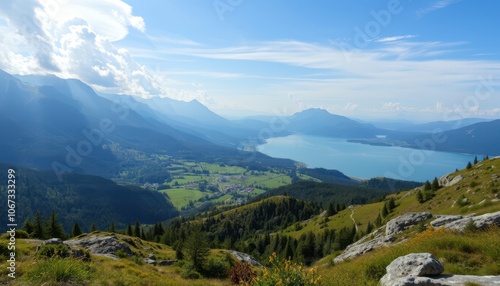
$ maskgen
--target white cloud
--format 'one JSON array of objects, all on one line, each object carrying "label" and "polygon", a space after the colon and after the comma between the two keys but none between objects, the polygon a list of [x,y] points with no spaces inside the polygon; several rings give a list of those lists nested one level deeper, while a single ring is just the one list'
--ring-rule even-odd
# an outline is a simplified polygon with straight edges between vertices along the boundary
[{"label": "white cloud", "polygon": [[413,35],[404,35],[400,36],[394,36],[390,37],[380,38],[374,41],[377,42],[383,43],[390,42],[399,41],[401,40],[414,38],[417,36]]},{"label": "white cloud", "polygon": [[437,10],[445,8],[462,0],[436,0],[438,1],[433,1],[433,3],[427,7],[423,8],[418,10],[417,13],[418,16],[422,16],[428,13],[433,12]]},{"label": "white cloud", "polygon": [[145,32],[145,24],[143,18],[132,15],[132,7],[119,0],[94,0],[80,1],[58,0],[33,0],[23,1],[7,0],[0,7],[0,17],[6,19],[8,24],[0,26],[0,68],[14,74],[42,74],[51,73],[64,78],[77,78],[102,91],[133,94],[145,97],[156,96],[166,96],[181,99],[203,98],[204,90],[180,90],[167,87],[170,79],[150,72],[142,65],[138,64],[126,49],[116,47],[113,42],[125,38],[131,27]]}]

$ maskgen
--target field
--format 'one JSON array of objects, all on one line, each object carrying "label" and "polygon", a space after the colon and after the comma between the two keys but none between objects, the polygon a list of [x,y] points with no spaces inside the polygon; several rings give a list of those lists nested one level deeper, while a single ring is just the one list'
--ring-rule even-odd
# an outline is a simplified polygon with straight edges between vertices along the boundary
[{"label": "field", "polygon": [[[241,204],[246,202],[256,196],[265,192],[266,190],[290,184],[292,181],[288,170],[273,169],[266,171],[248,170],[242,167],[202,162],[176,161],[169,166],[168,170],[172,176],[172,180],[168,184],[163,186],[159,191],[167,194],[175,207],[182,211],[188,211],[209,204]],[[299,175],[301,178],[306,176]]]}]

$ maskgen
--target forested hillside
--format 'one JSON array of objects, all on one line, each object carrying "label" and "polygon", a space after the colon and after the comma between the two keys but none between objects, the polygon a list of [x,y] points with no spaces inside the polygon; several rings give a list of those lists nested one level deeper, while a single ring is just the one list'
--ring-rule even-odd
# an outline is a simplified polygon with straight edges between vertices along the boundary
[{"label": "forested hillside", "polygon": [[326,208],[330,203],[339,204],[365,204],[389,194],[395,191],[388,190],[370,189],[363,187],[348,186],[326,183],[322,183],[310,181],[300,181],[296,183],[271,190],[261,195],[260,198],[270,197],[280,195],[286,195],[294,197],[298,199],[314,202],[321,205]]},{"label": "forested hillside", "polygon": [[[123,228],[129,223],[133,223],[138,219],[143,223],[153,223],[177,216],[178,212],[164,195],[158,192],[143,189],[136,187],[118,185],[112,181],[95,176],[72,174],[66,175],[61,183],[55,174],[49,171],[39,171],[21,168],[15,168],[16,184],[16,219],[20,227],[26,218],[33,217],[38,209],[43,217],[47,217],[53,212],[57,213],[61,222],[68,234],[72,225],[76,222],[82,227],[84,231],[88,231],[91,224],[95,224],[98,229],[107,229],[111,223],[115,223],[117,227]],[[5,175],[0,182],[0,191],[6,193],[5,189],[7,184]],[[3,174],[8,174],[6,165],[0,165],[0,169]],[[7,213],[5,202],[0,207],[0,211]]]}]

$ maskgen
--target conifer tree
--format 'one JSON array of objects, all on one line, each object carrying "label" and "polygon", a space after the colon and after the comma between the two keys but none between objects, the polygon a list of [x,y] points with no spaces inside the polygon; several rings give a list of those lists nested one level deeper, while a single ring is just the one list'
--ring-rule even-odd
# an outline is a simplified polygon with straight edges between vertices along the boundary
[{"label": "conifer tree", "polygon": [[375,226],[379,227],[382,226],[382,219],[380,213],[379,213],[375,221]]},{"label": "conifer tree", "polygon": [[29,218],[25,220],[22,228],[24,230],[29,234],[32,234],[34,231],[34,226],[31,220],[31,218],[30,220]]},{"label": "conifer tree", "polygon": [[133,235],[136,237],[141,237],[141,227],[138,219],[136,219],[136,223],[135,223]]},{"label": "conifer tree", "polygon": [[439,182],[437,178],[438,177],[435,177],[432,183],[431,188],[433,191],[437,191],[440,187]]},{"label": "conifer tree", "polygon": [[425,201],[424,197],[421,191],[419,190],[417,193],[417,201],[420,203],[424,203]]},{"label": "conifer tree", "polygon": [[82,231],[78,224],[78,223],[75,222],[72,229],[71,236],[71,237],[75,237],[83,233],[82,232]]},{"label": "conifer tree", "polygon": [[95,223],[92,223],[91,228],[90,226],[90,231],[93,232],[97,230],[96,227]]},{"label": "conifer tree", "polygon": [[382,217],[385,217],[383,218],[387,217],[387,216],[389,213],[385,204],[382,209]]},{"label": "conifer tree", "polygon": [[432,189],[431,183],[427,180],[424,185],[424,191],[427,191]]},{"label": "conifer tree", "polygon": [[126,233],[127,233],[128,236],[132,236],[133,234],[132,228],[130,224],[128,224]]},{"label": "conifer tree", "polygon": [[472,167],[471,161],[470,163],[469,161],[466,167],[466,169],[471,169]]},{"label": "conifer tree", "polygon": [[372,232],[373,230],[373,226],[371,222],[369,221],[367,225],[366,233],[368,234]]},{"label": "conifer tree", "polygon": [[53,211],[52,210],[48,223],[48,229],[47,233],[50,237],[51,238],[59,238],[63,239],[67,236],[66,235],[61,224],[58,220],[57,216],[59,216]]},{"label": "conifer tree", "polygon": [[333,203],[331,202],[330,202],[328,207],[327,214],[328,217],[332,216],[336,214],[336,211]]},{"label": "conifer tree", "polygon": [[473,165],[474,164],[475,166],[478,162],[478,160],[477,156],[475,156],[474,161]]},{"label": "conifer tree", "polygon": [[208,257],[210,250],[209,246],[209,242],[205,234],[202,230],[201,225],[194,225],[191,230],[189,235],[183,246],[184,249],[188,258],[193,264],[197,270],[202,270]]},{"label": "conifer tree", "polygon": [[109,226],[108,231],[112,233],[116,232],[116,227],[114,221],[112,221],[110,227]]},{"label": "conifer tree", "polygon": [[34,223],[33,228],[33,233],[32,237],[41,239],[45,238],[45,234],[43,222],[41,215],[39,210],[37,210],[33,222]]}]

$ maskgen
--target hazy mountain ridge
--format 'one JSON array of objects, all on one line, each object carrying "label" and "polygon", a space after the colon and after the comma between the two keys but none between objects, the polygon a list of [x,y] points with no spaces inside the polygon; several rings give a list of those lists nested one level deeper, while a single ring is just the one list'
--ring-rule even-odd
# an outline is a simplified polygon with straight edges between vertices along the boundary
[{"label": "hazy mountain ridge", "polygon": [[[143,171],[150,169],[162,170],[166,173],[164,166],[152,158],[153,154],[164,154],[178,158],[202,160],[217,160],[233,164],[257,165],[262,164],[293,165],[292,161],[273,159],[257,152],[249,153],[211,143],[208,138],[197,134],[181,131],[154,117],[162,116],[158,113],[152,113],[148,116],[142,116],[152,109],[143,105],[136,113],[134,106],[127,105],[127,101],[113,101],[97,95],[90,87],[78,80],[70,79],[61,79],[54,76],[23,76],[15,77],[3,72],[0,75],[0,131],[8,136],[0,138],[0,154],[3,162],[15,165],[54,170],[62,174],[74,171],[80,173],[92,174],[112,178],[117,176],[123,171],[129,171],[136,166],[144,165]],[[144,161],[141,156],[151,158]]]}]

